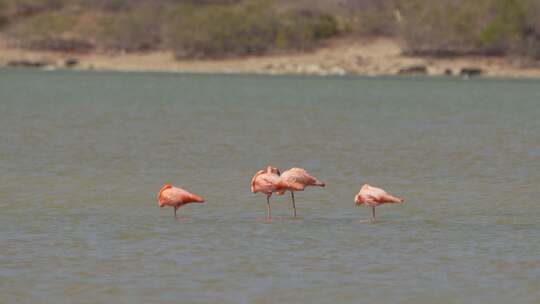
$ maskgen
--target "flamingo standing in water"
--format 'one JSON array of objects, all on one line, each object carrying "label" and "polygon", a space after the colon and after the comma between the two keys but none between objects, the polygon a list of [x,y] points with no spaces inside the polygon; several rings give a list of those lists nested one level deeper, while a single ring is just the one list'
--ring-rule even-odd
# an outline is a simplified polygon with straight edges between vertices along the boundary
[{"label": "flamingo standing in water", "polygon": [[[315,186],[324,187],[325,184],[309,174],[304,169],[300,168],[292,168],[280,174],[282,179],[288,182],[301,184],[304,188],[308,186]],[[292,199],[293,212],[294,217],[296,217],[296,209],[295,204],[294,191],[290,191]],[[280,195],[284,194],[285,191],[277,193]]]},{"label": "flamingo standing in water", "polygon": [[389,203],[403,203],[404,201],[403,199],[393,196],[389,194],[384,190],[376,187],[373,187],[365,183],[361,188],[359,192],[355,197],[355,202],[357,206],[363,204],[365,204],[372,207],[372,213],[371,222],[375,222],[375,207],[382,204]]},{"label": "flamingo standing in water", "polygon": [[177,209],[187,204],[192,203],[203,203],[204,201],[203,197],[198,196],[180,188],[174,186],[170,184],[165,184],[160,190],[158,196],[157,195],[159,205],[161,208],[165,206],[169,206],[174,207],[174,215],[176,219]]},{"label": "flamingo standing in water", "polygon": [[293,191],[302,190],[304,185],[297,183],[284,181],[280,176],[280,172],[276,167],[268,166],[266,170],[261,170],[257,172],[254,176],[251,181],[251,189],[252,193],[260,192],[266,194],[267,200],[267,218],[271,220],[271,213],[270,198],[273,192],[287,191],[288,190]]}]

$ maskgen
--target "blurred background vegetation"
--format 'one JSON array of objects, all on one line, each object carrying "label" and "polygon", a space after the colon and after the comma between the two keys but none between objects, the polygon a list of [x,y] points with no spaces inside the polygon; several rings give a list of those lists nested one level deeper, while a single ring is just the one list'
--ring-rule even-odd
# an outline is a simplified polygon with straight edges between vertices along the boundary
[{"label": "blurred background vegetation", "polygon": [[71,52],[109,51],[140,52],[159,50],[173,50],[178,58],[217,58],[281,52],[307,51],[324,44],[327,39],[337,37],[393,37],[403,42],[406,52],[413,55],[436,56],[489,55],[509,55],[540,59],[540,0],[170,0],[0,0],[0,32],[10,45],[23,48]]}]

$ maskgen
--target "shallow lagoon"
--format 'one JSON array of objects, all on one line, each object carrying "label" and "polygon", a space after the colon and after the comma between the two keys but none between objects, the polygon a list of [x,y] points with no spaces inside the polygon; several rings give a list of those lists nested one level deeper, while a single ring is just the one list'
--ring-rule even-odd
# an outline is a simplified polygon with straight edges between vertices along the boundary
[{"label": "shallow lagoon", "polygon": [[[540,82],[531,80],[392,78],[207,75],[185,75],[158,73],[50,72],[0,70],[0,292],[5,303],[176,303],[282,303],[538,303],[540,299],[540,186]],[[273,197],[274,222],[265,222],[265,197],[249,193],[249,181],[255,172],[269,163],[283,169],[300,165],[328,184],[325,189],[310,189],[296,195],[299,220],[290,219],[290,196]],[[362,224],[370,216],[369,208],[353,208],[353,196],[365,181],[405,198],[406,204],[379,207],[377,224]],[[172,209],[159,209],[154,195],[164,182],[172,182],[205,197],[208,203],[180,208],[181,220],[174,220]]]}]

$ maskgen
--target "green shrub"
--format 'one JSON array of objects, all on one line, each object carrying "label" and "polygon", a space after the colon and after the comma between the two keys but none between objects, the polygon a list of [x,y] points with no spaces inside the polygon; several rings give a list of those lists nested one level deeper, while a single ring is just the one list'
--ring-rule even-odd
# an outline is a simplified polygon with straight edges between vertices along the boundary
[{"label": "green shrub", "polygon": [[7,24],[8,20],[7,14],[8,6],[5,0],[0,0],[0,29]]},{"label": "green shrub", "polygon": [[165,34],[170,47],[174,49],[178,58],[192,57],[207,58],[247,55],[256,55],[275,50],[304,49],[309,48],[317,41],[334,36],[339,33],[338,23],[333,16],[302,11],[298,12],[279,12],[272,1],[249,1],[238,5],[208,5],[202,6],[182,5],[173,13]]},{"label": "green shrub", "polygon": [[479,36],[482,46],[504,48],[508,49],[513,47],[511,45],[519,45],[525,27],[526,17],[525,4],[523,1],[509,0],[497,1],[495,4],[496,13],[489,19],[487,23],[482,29]]},{"label": "green shrub", "polygon": [[274,46],[279,49],[303,50],[310,49],[316,42],[333,37],[343,32],[336,18],[330,15],[317,12],[307,11],[292,11],[280,15]]},{"label": "green shrub", "polygon": [[538,60],[540,60],[540,2],[536,2],[531,4],[529,8],[526,12],[522,46],[520,50],[519,49],[519,54]]},{"label": "green shrub", "polygon": [[268,41],[272,41],[276,31],[276,20],[272,7],[267,3],[263,3],[259,6],[252,4],[239,6],[211,5],[200,7],[189,5],[183,5],[177,8],[172,17],[165,34],[170,46],[174,49],[177,57],[219,57],[235,55],[258,54],[265,52],[268,48]]},{"label": "green shrub", "polygon": [[54,10],[59,10],[63,8],[66,4],[66,0],[10,0],[8,5],[13,12],[17,16],[30,16],[49,11]]},{"label": "green shrub", "polygon": [[50,12],[33,16],[25,19],[24,21],[9,29],[8,34],[9,38],[16,41],[17,46],[33,49],[39,49],[61,51],[73,51],[82,52],[87,51],[93,47],[92,43],[76,35],[73,31],[79,20],[79,14],[71,12],[67,13],[55,12]]},{"label": "green shrub", "polygon": [[88,9],[96,9],[115,12],[119,11],[128,10],[133,7],[143,2],[139,0],[78,0],[81,6]]},{"label": "green shrub", "polygon": [[348,17],[348,27],[352,33],[364,36],[391,36],[396,34],[398,22],[396,18],[396,0],[344,0],[344,9],[346,10],[338,13],[344,16]]},{"label": "green shrub", "polygon": [[447,0],[442,1],[416,0],[402,0],[401,7],[405,16],[401,33],[408,45],[409,51],[414,54],[440,55],[493,54],[499,55],[512,53],[523,48],[527,29],[527,13],[535,1],[527,0],[478,0],[474,1],[462,0],[457,1]]},{"label": "green shrub", "polygon": [[31,39],[36,38],[50,37],[64,34],[70,31],[75,26],[78,21],[78,16],[71,14],[64,14],[53,12],[45,14],[42,14],[25,19],[24,22],[17,25],[11,30],[11,34],[23,38],[27,38]]},{"label": "green shrub", "polygon": [[159,48],[161,43],[161,11],[158,7],[145,5],[125,12],[121,12],[102,18],[100,30],[97,36],[98,43],[103,47],[107,49],[123,50],[128,52],[141,51],[147,51]]}]

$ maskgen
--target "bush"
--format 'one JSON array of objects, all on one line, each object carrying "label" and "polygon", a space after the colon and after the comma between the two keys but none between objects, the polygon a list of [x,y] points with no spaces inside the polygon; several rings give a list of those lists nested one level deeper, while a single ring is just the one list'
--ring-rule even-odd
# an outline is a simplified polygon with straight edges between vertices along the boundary
[{"label": "bush", "polygon": [[412,54],[443,56],[449,56],[473,54],[492,55],[500,55],[516,52],[524,47],[525,39],[527,12],[531,7],[533,1],[527,0],[479,0],[475,1],[461,0],[447,0],[434,2],[427,0],[402,0],[401,7],[404,17],[401,34],[407,43],[408,51]]},{"label": "bush", "polygon": [[259,7],[255,5],[232,6],[218,5],[209,5],[201,8],[188,5],[180,6],[175,12],[166,30],[166,38],[178,57],[219,57],[235,55],[260,54],[268,50],[268,41],[272,41],[276,31],[276,20],[273,16],[274,10],[265,3]]},{"label": "bush", "polygon": [[210,58],[247,55],[256,55],[275,50],[286,49],[306,49],[310,47],[317,41],[331,37],[339,33],[338,24],[333,16],[305,11],[279,13],[271,1],[250,1],[239,5],[212,5],[200,6],[182,5],[175,12],[166,30],[166,39],[178,58],[194,57],[199,58]]},{"label": "bush", "polygon": [[140,51],[147,51],[157,49],[161,43],[161,10],[155,6],[144,5],[125,12],[121,12],[104,18],[100,21],[101,27],[97,35],[97,39],[100,45],[107,49],[121,50],[129,52]]},{"label": "bush", "polygon": [[337,19],[330,15],[317,12],[300,10],[285,13],[280,16],[276,36],[274,42],[274,47],[278,49],[289,50],[307,50],[313,47],[316,42],[333,37],[342,32]]},{"label": "bush", "polygon": [[9,38],[16,41],[16,46],[32,49],[37,49],[72,52],[82,52],[90,50],[93,46],[91,42],[79,37],[73,31],[79,20],[79,14],[71,13],[50,12],[26,18],[24,22],[18,24],[14,27],[10,28],[8,34]]},{"label": "bush", "polygon": [[517,51],[518,54],[524,56],[532,58],[540,61],[540,2],[536,2],[531,4],[526,11],[525,18],[522,43],[521,42],[520,47]]},{"label": "bush", "polygon": [[363,36],[390,36],[395,35],[397,31],[398,21],[396,18],[396,0],[343,0],[345,10],[340,14],[348,17],[348,26],[353,33]]},{"label": "bush", "polygon": [[8,7],[5,1],[4,0],[0,0],[0,29],[5,25],[7,24],[8,20],[7,13],[7,9]]},{"label": "bush", "polygon": [[10,6],[10,10],[12,10],[14,15],[20,17],[26,17],[53,10],[59,10],[63,8],[65,4],[65,0],[11,0]]},{"label": "bush", "polygon": [[91,9],[100,9],[100,10],[116,12],[119,11],[127,10],[131,8],[142,1],[139,0],[78,0],[81,5],[86,8]]}]

